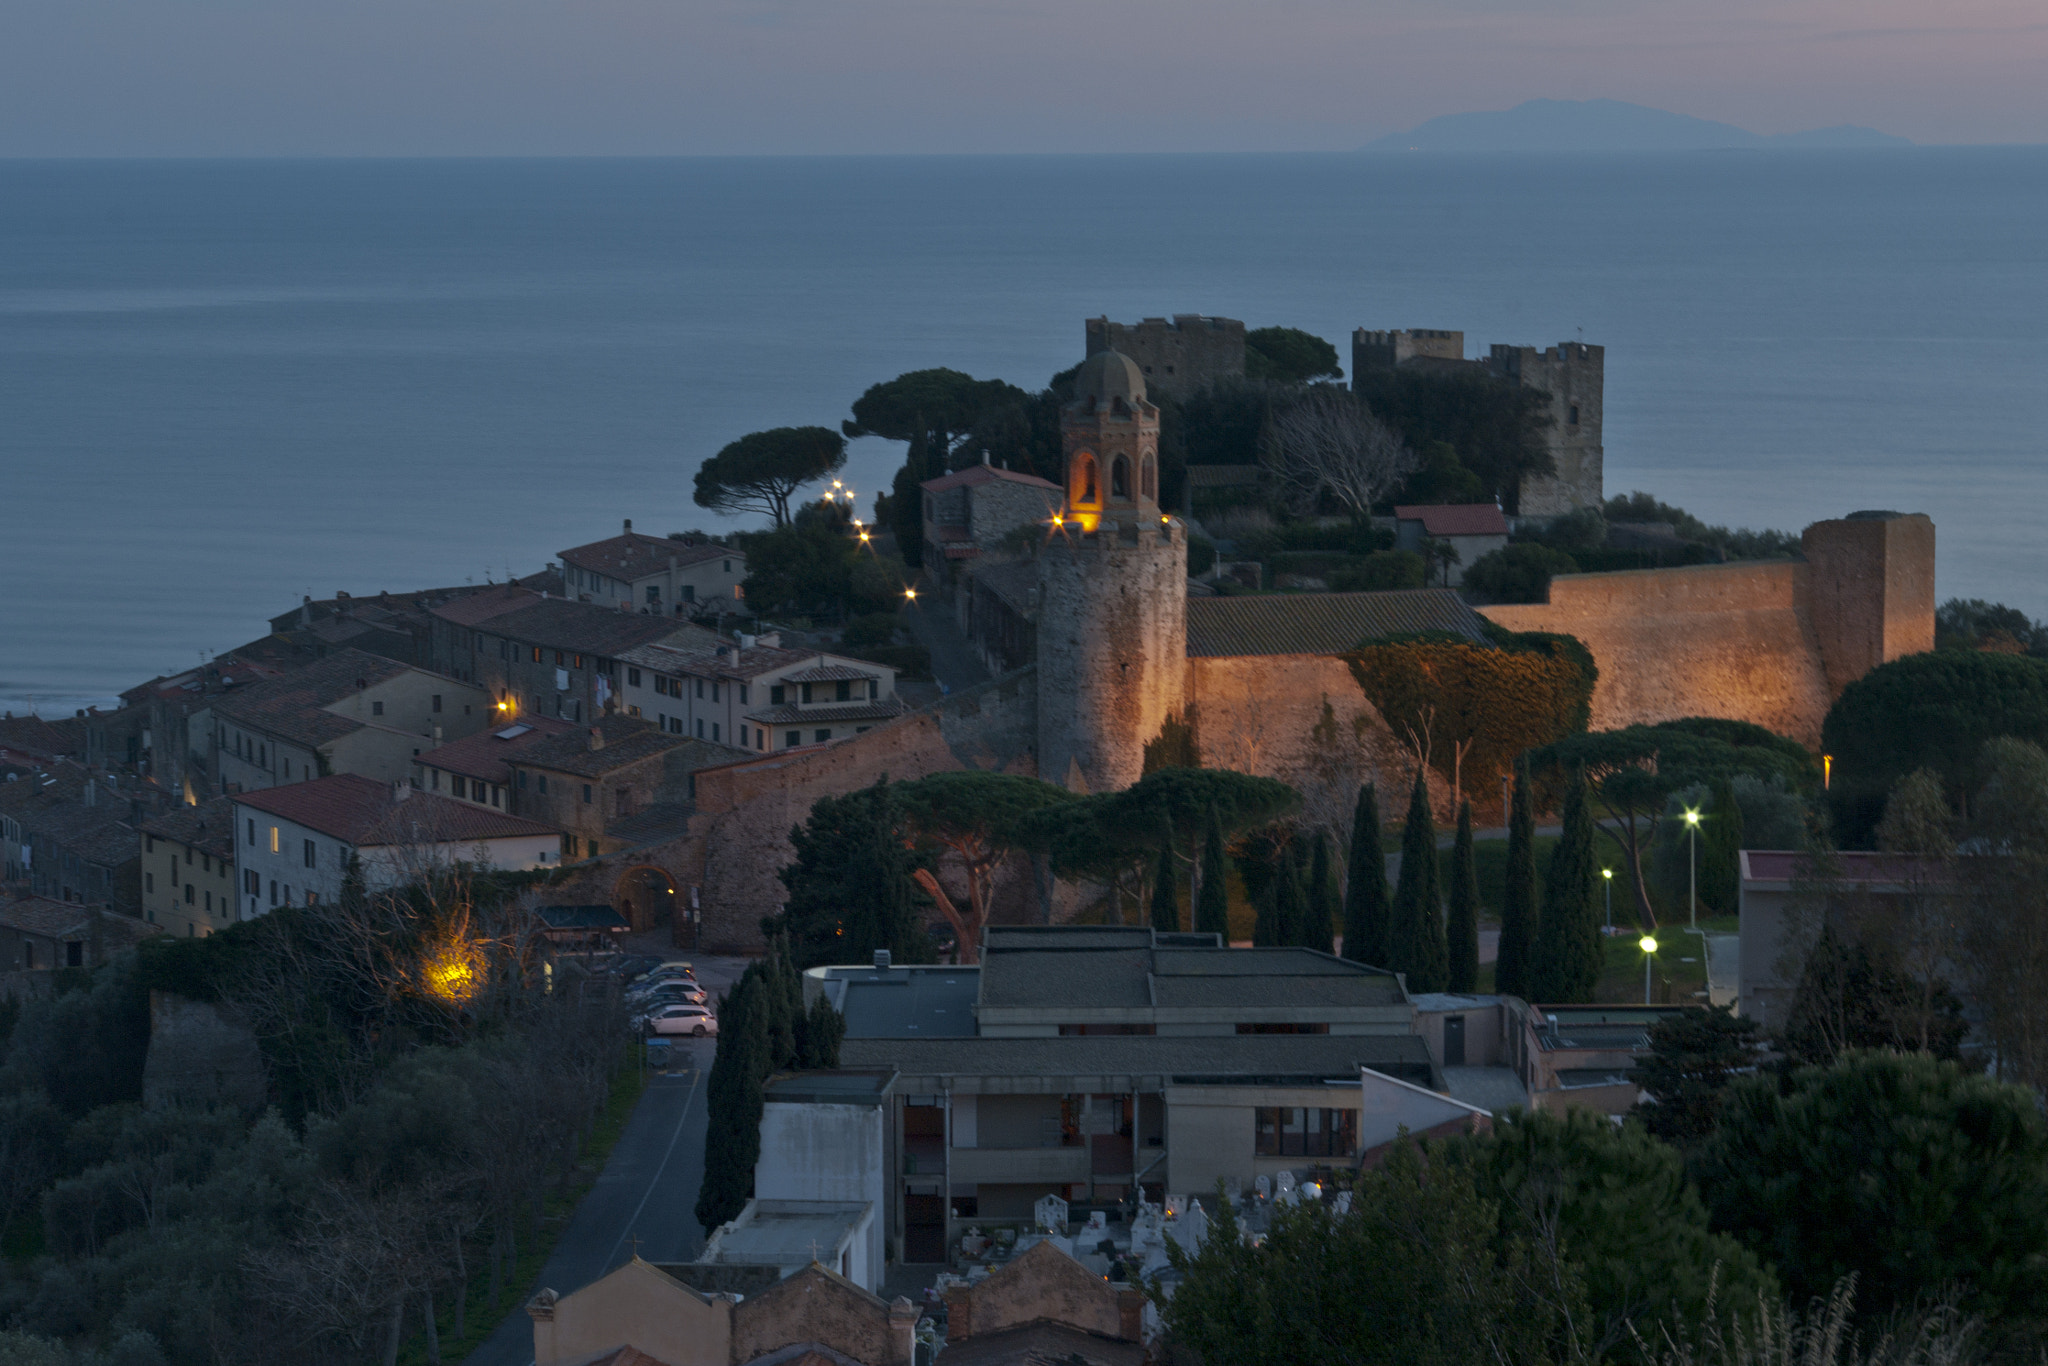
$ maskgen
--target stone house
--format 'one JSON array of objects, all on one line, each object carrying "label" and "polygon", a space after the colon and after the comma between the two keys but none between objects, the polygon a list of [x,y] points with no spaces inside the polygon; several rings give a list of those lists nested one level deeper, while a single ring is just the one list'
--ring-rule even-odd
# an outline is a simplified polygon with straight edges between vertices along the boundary
[{"label": "stone house", "polygon": [[531,715],[497,724],[474,735],[430,749],[415,760],[411,782],[414,788],[500,811],[512,811],[515,776],[509,760],[557,736],[581,732],[581,728],[569,722]]},{"label": "stone house", "polygon": [[690,814],[696,770],[746,757],[734,748],[662,730],[649,721],[613,713],[589,725],[547,736],[506,757],[511,774],[512,812],[561,832],[563,858],[588,858],[644,844],[666,833],[680,833]]},{"label": "stone house", "polygon": [[523,818],[412,790],[408,783],[379,782],[355,774],[338,774],[312,781],[237,795],[233,798],[239,919],[253,919],[281,905],[326,903],[338,900],[350,858],[360,858],[366,889],[376,892],[406,882],[429,868],[464,862],[509,871],[553,866],[559,862],[560,836],[554,829]]},{"label": "stone house", "polygon": [[690,648],[717,642],[715,633],[671,617],[600,607],[510,587],[459,599],[436,608],[435,655],[437,668],[482,686],[494,700],[496,719],[510,720],[535,714],[581,724],[616,708],[623,675],[618,656],[635,647],[664,642]]},{"label": "stone house", "polygon": [[1447,587],[1461,585],[1465,571],[1482,556],[1507,546],[1510,530],[1498,507],[1491,503],[1452,505],[1404,505],[1395,507],[1397,548],[1424,555],[1428,541],[1445,543],[1456,557],[1440,569]]},{"label": "stone house", "polygon": [[736,611],[747,574],[744,552],[699,536],[658,537],[633,532],[631,519],[626,519],[620,536],[561,551],[559,557],[567,593],[577,601],[677,617],[723,605]]},{"label": "stone house", "polygon": [[345,649],[287,674],[221,696],[211,706],[217,774],[227,792],[247,792],[337,774],[354,774],[385,782],[408,780],[415,756],[445,740],[473,734],[488,725],[494,716],[492,696],[480,687],[358,650]]},{"label": "stone house", "polygon": [[923,482],[923,542],[935,552],[926,556],[926,569],[943,585],[952,583],[970,562],[1000,552],[1002,541],[1021,526],[1048,525],[1061,509],[1064,497],[1060,486],[1036,476],[983,464]]},{"label": "stone house", "polygon": [[154,928],[130,917],[42,897],[32,897],[0,902],[0,972],[35,972],[67,967],[76,968],[97,966],[108,954],[129,947],[159,932]]},{"label": "stone house", "polygon": [[954,1366],[1019,1366],[1039,1362],[1058,1362],[1065,1366],[1140,1366],[1145,1360],[1146,1298],[1142,1288],[1098,1277],[1048,1240],[1029,1247],[979,1281],[948,1284],[942,1293],[947,1307],[946,1360]]},{"label": "stone house", "polygon": [[823,743],[864,732],[909,710],[896,695],[894,667],[838,655],[782,648],[778,635],[663,642],[622,651],[619,700],[626,715],[648,719],[669,733],[759,752]]},{"label": "stone house", "polygon": [[218,797],[197,805],[176,805],[140,821],[142,918],[174,934],[189,937],[203,936],[236,920],[234,805],[232,798]]},{"label": "stone house", "polygon": [[0,786],[0,845],[9,881],[60,902],[105,906],[127,915],[141,915],[139,863],[135,823],[156,800],[154,793],[142,788],[121,789],[113,775],[96,774],[68,762]]},{"label": "stone house", "polygon": [[650,1362],[662,1366],[913,1366],[918,1309],[905,1299],[888,1302],[816,1263],[745,1295],[697,1290],[681,1278],[694,1270],[688,1266],[657,1267],[635,1256],[602,1278],[565,1295],[544,1287],[526,1306],[534,1331],[533,1366],[589,1366],[596,1362]]}]

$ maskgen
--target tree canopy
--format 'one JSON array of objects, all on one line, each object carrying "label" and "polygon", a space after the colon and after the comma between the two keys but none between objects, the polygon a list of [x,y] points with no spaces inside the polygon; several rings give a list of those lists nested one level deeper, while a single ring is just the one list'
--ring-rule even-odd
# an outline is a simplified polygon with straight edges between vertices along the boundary
[{"label": "tree canopy", "polygon": [[1451,374],[1412,369],[1373,370],[1357,377],[1358,391],[1373,410],[1398,431],[1411,449],[1425,452],[1436,441],[1452,446],[1459,463],[1478,478],[1487,496],[1499,500],[1504,510],[1515,513],[1523,484],[1532,477],[1556,473],[1546,439],[1551,420],[1549,394],[1500,379],[1477,369]]},{"label": "tree canopy", "polygon": [[787,933],[797,968],[871,961],[874,951],[887,948],[898,963],[929,963],[935,956],[918,909],[924,898],[912,877],[924,862],[896,832],[900,816],[892,787],[883,779],[867,789],[816,801],[805,823],[790,831],[796,859],[778,873],[789,894],[779,916],[764,919],[764,933]]},{"label": "tree canopy", "polygon": [[1245,372],[1248,379],[1303,384],[1317,380],[1343,378],[1337,349],[1323,338],[1299,329],[1270,325],[1247,332]]},{"label": "tree canopy", "polygon": [[730,514],[759,513],[770,517],[777,528],[790,522],[790,500],[796,490],[844,466],[846,455],[846,440],[826,427],[809,426],[777,428],[748,434],[729,444],[701,465],[695,477],[694,501],[701,506]]},{"label": "tree canopy", "polygon": [[900,561],[878,557],[847,531],[845,511],[832,505],[812,504],[799,510],[790,524],[768,532],[743,535],[739,538],[747,556],[746,601],[758,612],[793,612],[812,617],[843,618],[895,611],[908,573]]},{"label": "tree canopy", "polygon": [[937,852],[949,852],[959,859],[968,879],[968,901],[963,909],[947,896],[928,867],[911,874],[956,929],[959,963],[975,964],[998,870],[1011,856],[1034,847],[1032,817],[1043,810],[1081,800],[1064,789],[1033,777],[974,770],[938,773],[894,786],[893,795],[901,824],[915,840]]}]

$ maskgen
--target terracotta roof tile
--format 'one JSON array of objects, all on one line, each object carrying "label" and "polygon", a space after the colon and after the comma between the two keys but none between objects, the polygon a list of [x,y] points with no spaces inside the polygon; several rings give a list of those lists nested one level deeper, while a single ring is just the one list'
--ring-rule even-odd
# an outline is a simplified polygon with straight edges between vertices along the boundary
[{"label": "terracotta roof tile", "polygon": [[1396,518],[1401,521],[1416,520],[1422,522],[1425,533],[1433,537],[1476,535],[1508,535],[1509,529],[1499,508],[1491,503],[1457,505],[1404,505],[1395,507]]},{"label": "terracotta roof tile", "polygon": [[1427,631],[1450,631],[1481,642],[1486,639],[1483,620],[1450,589],[1431,588],[1378,592],[1259,595],[1188,599],[1186,606],[1187,653],[1192,657],[1271,655],[1336,655],[1353,649],[1364,641],[1388,635]]},{"label": "terracotta roof tile", "polygon": [[667,674],[747,680],[814,656],[819,652],[758,645],[741,651],[736,644],[701,630],[702,640],[693,638],[640,646],[618,653],[619,660]]},{"label": "terracotta roof tile", "polygon": [[[726,761],[729,754],[739,752],[725,745],[664,731],[651,721],[614,714],[602,718],[595,727],[583,726],[534,744],[512,759],[521,768],[536,768],[598,778],[641,761],[691,746],[700,746],[707,752],[702,764],[688,765],[693,768]],[[590,749],[590,730],[597,729],[603,735],[603,748]]]},{"label": "terracotta roof tile", "polygon": [[[483,629],[527,644],[609,658],[633,647],[676,638],[690,639],[711,634],[700,627],[668,617],[623,611],[610,607],[552,598],[536,599],[479,623]],[[445,607],[435,612],[446,617]]]},{"label": "terracotta roof tile", "polygon": [[666,571],[672,557],[680,568],[715,559],[731,558],[744,568],[744,553],[733,547],[708,543],[692,545],[679,540],[629,532],[618,536],[559,552],[559,558],[565,563],[612,578],[630,582],[643,576]]},{"label": "terracotta roof tile", "polygon": [[1059,485],[1030,474],[984,465],[977,465],[924,482],[920,486],[928,492],[943,492],[962,487],[972,487],[996,481],[1003,481],[1048,490],[1058,494],[1062,492]]},{"label": "terracotta roof tile", "polygon": [[431,794],[408,791],[400,801],[390,785],[358,775],[342,774],[236,796],[236,804],[287,819],[356,846],[406,843],[421,839],[458,845],[484,839],[557,834],[553,827]]},{"label": "terracotta roof tile", "polygon": [[899,699],[885,698],[872,702],[834,706],[799,706],[794,704],[749,714],[747,719],[769,725],[828,724],[842,722],[889,720],[908,713],[911,709]]},{"label": "terracotta roof tile", "polygon": [[543,600],[541,594],[519,585],[498,585],[477,592],[464,595],[430,609],[434,615],[453,624],[472,627]]},{"label": "terracotta roof tile", "polygon": [[287,674],[234,691],[215,703],[214,710],[219,716],[290,741],[316,747],[360,730],[368,723],[323,710],[368,687],[406,673],[412,666],[361,650],[345,649]]},{"label": "terracotta roof tile", "polygon": [[511,781],[512,773],[507,761],[522,755],[555,736],[574,731],[582,734],[582,728],[570,722],[535,715],[518,719],[426,751],[414,762],[448,772],[503,785]]}]

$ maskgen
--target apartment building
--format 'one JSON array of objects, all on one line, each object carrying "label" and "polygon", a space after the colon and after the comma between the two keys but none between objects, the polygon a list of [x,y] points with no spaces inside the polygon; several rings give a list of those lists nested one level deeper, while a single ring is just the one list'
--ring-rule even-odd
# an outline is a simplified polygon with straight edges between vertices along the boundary
[{"label": "apartment building", "polygon": [[685,615],[723,604],[729,609],[737,608],[747,573],[744,553],[699,535],[654,536],[633,532],[631,519],[624,520],[622,535],[558,552],[565,589],[573,599],[603,606],[672,616]]},{"label": "apartment building", "polygon": [[758,752],[826,743],[868,730],[910,710],[895,693],[896,669],[883,665],[833,654],[782,648],[778,634],[650,644],[622,652],[620,700],[628,714],[647,718],[666,731]]},{"label": "apartment building", "polygon": [[566,600],[512,585],[454,600],[433,609],[435,667],[485,689],[494,701],[496,719],[503,721],[538,715],[582,725],[617,708],[623,674],[618,656],[636,647],[662,642],[692,647],[717,642],[715,633],[673,618]]},{"label": "apartment building", "polygon": [[233,799],[221,797],[196,805],[177,805],[140,822],[142,918],[175,935],[200,938],[237,919]]}]

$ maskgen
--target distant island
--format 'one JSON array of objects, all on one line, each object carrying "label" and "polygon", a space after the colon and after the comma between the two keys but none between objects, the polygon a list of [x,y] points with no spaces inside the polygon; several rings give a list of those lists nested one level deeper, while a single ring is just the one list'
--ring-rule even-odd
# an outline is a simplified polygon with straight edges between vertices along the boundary
[{"label": "distant island", "polygon": [[1501,151],[1663,151],[1719,149],[1860,148],[1911,146],[1910,140],[1866,127],[1848,125],[1773,135],[1758,134],[1736,126],[1616,100],[1600,99],[1582,101],[1535,99],[1504,111],[1477,111],[1436,117],[1406,131],[1387,135],[1358,149],[1367,152],[1408,151],[1496,152]]}]

